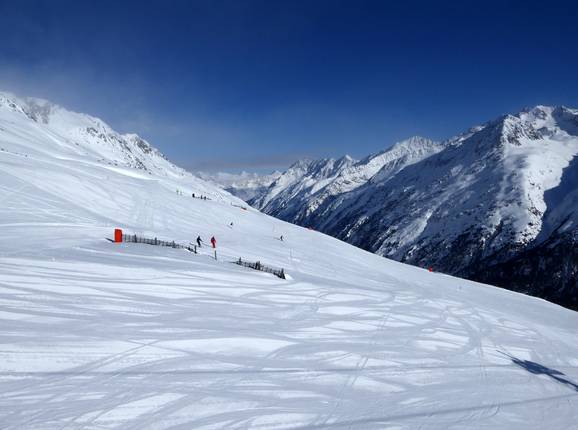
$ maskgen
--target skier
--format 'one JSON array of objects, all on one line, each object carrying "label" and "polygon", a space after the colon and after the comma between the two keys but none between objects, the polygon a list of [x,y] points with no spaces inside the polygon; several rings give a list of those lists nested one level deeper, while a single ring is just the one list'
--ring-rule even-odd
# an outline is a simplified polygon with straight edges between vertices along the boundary
[{"label": "skier", "polygon": [[210,238],[210,240],[213,248],[216,248],[216,240],[214,236]]},{"label": "skier", "polygon": [[280,237],[280,241],[284,241],[284,238],[282,234]]},{"label": "skier", "polygon": [[192,193],[192,198],[195,198],[195,193]]},{"label": "skier", "polygon": [[196,240],[197,243],[199,248],[201,247],[201,243],[203,242],[199,235]]}]

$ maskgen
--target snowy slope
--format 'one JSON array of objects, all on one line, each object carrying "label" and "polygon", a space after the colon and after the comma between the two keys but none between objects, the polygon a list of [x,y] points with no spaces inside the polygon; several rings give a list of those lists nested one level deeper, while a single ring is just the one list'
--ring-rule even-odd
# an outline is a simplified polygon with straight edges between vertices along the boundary
[{"label": "snowy slope", "polygon": [[228,193],[223,193],[216,187],[206,186],[206,182],[200,181],[184,170],[172,164],[156,149],[136,134],[119,134],[101,120],[88,115],[72,112],[44,100],[31,98],[21,99],[8,93],[0,93],[0,113],[2,120],[0,131],[2,138],[1,151],[14,155],[32,157],[36,159],[55,159],[86,164],[106,166],[109,171],[123,171],[128,175],[154,175],[166,177],[168,185],[172,180],[180,181],[185,177],[189,188],[201,187],[197,191],[211,194],[217,199]]},{"label": "snowy slope", "polygon": [[[364,251],[320,233],[301,228],[237,205],[241,201],[167,164],[166,170],[129,166],[122,149],[109,149],[106,141],[85,143],[10,106],[0,108],[0,243],[0,425],[1,429],[307,429],[470,429],[569,429],[578,421],[578,346],[575,340],[578,314],[541,300],[401,264]],[[218,262],[205,247],[198,256],[183,250],[135,244],[115,244],[106,240],[119,225],[126,231],[186,243],[200,234],[206,241],[213,234],[218,240]],[[285,268],[291,279],[285,280],[230,264],[239,257]],[[139,160],[146,166],[159,161],[152,151]],[[112,157],[99,162],[105,150],[118,154],[117,167]],[[212,200],[192,199],[189,192],[206,193]]]}]

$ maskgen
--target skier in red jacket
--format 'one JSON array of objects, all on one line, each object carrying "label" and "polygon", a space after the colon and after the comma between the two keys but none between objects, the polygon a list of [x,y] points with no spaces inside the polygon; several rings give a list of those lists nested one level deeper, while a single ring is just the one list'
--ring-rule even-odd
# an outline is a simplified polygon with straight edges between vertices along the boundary
[{"label": "skier in red jacket", "polygon": [[214,236],[212,237],[211,237],[210,241],[211,243],[213,248],[216,248],[216,240]]}]

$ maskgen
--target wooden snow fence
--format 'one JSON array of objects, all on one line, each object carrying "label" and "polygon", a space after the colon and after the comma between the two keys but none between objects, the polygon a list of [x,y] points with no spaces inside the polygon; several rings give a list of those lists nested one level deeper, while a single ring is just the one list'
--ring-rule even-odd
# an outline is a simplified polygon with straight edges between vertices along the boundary
[{"label": "wooden snow fence", "polygon": [[[189,246],[180,244],[174,241],[168,241],[160,240],[157,238],[151,238],[141,237],[135,234],[115,234],[115,241],[120,243],[120,240],[116,240],[122,238],[122,242],[137,243],[148,244],[148,245],[169,247],[177,249],[185,249],[196,254],[197,254],[197,246],[192,244]],[[241,266],[268,273],[270,273],[282,279],[286,279],[284,268],[278,269],[267,266],[258,261],[254,262],[245,261],[240,258],[233,263]],[[215,260],[216,258],[216,249],[215,251]]]},{"label": "wooden snow fence", "polygon": [[235,204],[234,205],[231,201],[231,206],[239,208],[243,210],[247,210],[247,207]]},{"label": "wooden snow fence", "polygon": [[277,269],[264,265],[258,261],[256,262],[243,261],[240,257],[235,263],[236,264],[245,267],[264,272],[270,273],[282,279],[286,279],[283,267],[282,269]]},{"label": "wooden snow fence", "polygon": [[160,240],[156,238],[150,238],[140,237],[135,234],[130,235],[122,234],[122,242],[140,243],[158,246],[162,246],[169,247],[177,249],[185,249],[196,254],[197,254],[197,248],[195,245],[189,246],[180,244],[173,241],[168,241]]}]

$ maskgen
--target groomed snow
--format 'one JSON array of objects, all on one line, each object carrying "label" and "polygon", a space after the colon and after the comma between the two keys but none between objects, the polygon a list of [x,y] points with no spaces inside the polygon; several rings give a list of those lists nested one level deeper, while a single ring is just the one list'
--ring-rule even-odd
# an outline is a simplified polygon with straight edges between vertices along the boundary
[{"label": "groomed snow", "polygon": [[[195,178],[113,169],[108,165],[49,155],[50,149],[74,143],[56,142],[34,131],[46,127],[0,110],[0,182],[0,429],[440,429],[570,429],[578,423],[578,314],[544,301],[397,263],[358,249],[317,232],[296,227],[247,208],[239,200]],[[187,244],[199,234],[206,243],[213,234],[218,242],[218,261],[205,246],[198,256],[183,250],[128,243],[109,243],[116,226],[128,232]],[[239,257],[285,269],[290,276],[288,281],[230,264]],[[211,194],[213,200],[191,199],[191,192]]]}]

